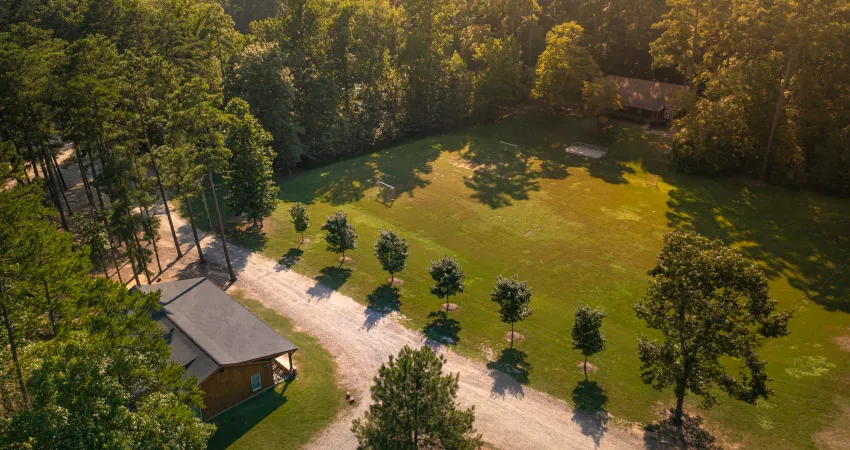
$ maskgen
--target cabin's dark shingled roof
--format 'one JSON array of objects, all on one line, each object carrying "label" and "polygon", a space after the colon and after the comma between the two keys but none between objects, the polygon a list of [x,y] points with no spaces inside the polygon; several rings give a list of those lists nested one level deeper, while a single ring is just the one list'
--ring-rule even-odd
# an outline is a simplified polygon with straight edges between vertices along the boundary
[{"label": "cabin's dark shingled roof", "polygon": [[613,79],[617,84],[619,93],[623,106],[647,110],[657,112],[666,109],[673,93],[687,87],[679,85],[648,80],[616,76],[610,75],[609,78]]},{"label": "cabin's dark shingled roof", "polygon": [[287,353],[298,348],[280,335],[205,277],[137,287],[143,292],[161,291],[160,303],[164,308],[153,317],[163,329],[172,349],[171,359],[187,368],[187,375],[194,375],[202,382],[219,367]]}]

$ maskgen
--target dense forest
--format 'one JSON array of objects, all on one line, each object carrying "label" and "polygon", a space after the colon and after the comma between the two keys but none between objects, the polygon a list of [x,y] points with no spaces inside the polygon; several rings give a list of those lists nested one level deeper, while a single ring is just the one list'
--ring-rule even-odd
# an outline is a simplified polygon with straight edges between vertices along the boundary
[{"label": "dense forest", "polygon": [[[71,438],[91,447],[124,447],[120,442],[158,442],[163,447],[202,447],[210,430],[192,418],[198,392],[181,384],[179,370],[167,365],[167,350],[144,317],[157,305],[149,297],[124,292],[122,284],[92,280],[87,274],[129,261],[136,282],[162,268],[157,251],[158,225],[149,210],[162,201],[173,240],[178,241],[169,215],[177,202],[192,210],[189,200],[215,193],[214,174],[230,187],[224,201],[258,226],[275,206],[276,191],[271,171],[323,164],[407,138],[496,118],[518,103],[534,102],[553,115],[568,109],[601,116],[619,104],[604,76],[610,74],[683,84],[690,88],[676,100],[681,117],[672,123],[674,162],[683,171],[722,175],[744,174],[787,186],[814,188],[833,195],[850,196],[850,3],[842,0],[262,0],[0,0],[0,310],[3,320],[0,391],[0,445],[18,449],[31,436],[43,447]],[[75,164],[83,177],[87,212],[73,211],[60,164]],[[78,386],[56,382],[57,372],[73,376],[114,375],[123,384]],[[186,424],[180,432],[155,426],[163,414]],[[65,143],[71,143],[71,158],[57,158]],[[96,425],[112,433],[82,436]]]}]

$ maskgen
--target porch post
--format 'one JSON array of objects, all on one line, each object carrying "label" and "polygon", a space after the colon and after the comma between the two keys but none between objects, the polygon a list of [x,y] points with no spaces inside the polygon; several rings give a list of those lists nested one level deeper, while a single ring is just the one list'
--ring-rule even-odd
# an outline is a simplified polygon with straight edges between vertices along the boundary
[{"label": "porch post", "polygon": [[288,354],[288,358],[290,367],[290,371],[293,371],[294,369],[294,367],[292,361],[292,356],[291,358],[292,352],[289,352]]}]

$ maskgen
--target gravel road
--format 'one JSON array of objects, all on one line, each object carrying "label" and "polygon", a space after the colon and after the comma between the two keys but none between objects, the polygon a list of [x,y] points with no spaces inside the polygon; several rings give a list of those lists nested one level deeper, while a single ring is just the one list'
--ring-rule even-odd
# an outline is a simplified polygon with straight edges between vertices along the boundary
[{"label": "gravel road", "polygon": [[[460,374],[459,402],[465,407],[474,405],[476,418],[475,426],[488,444],[501,449],[555,449],[580,448],[627,449],[643,447],[642,438],[636,434],[608,423],[608,417],[585,414],[574,410],[565,402],[522,385],[503,373],[489,369],[481,362],[469,360],[409,329],[390,316],[366,308],[352,299],[318,284],[314,280],[296,273],[268,258],[231,244],[229,248],[238,280],[231,288],[240,289],[270,308],[289,318],[296,326],[315,336],[334,357],[339,368],[342,385],[357,398],[357,406],[347,411],[315,439],[309,448],[326,449],[355,449],[356,441],[350,430],[352,420],[361,416],[368,406],[370,387],[380,365],[406,345],[414,346],[429,345],[447,358],[446,371]],[[207,234],[201,241],[208,259],[216,265],[224,265],[219,239]],[[180,226],[181,241],[189,241],[191,231],[181,218],[175,217],[176,225]],[[198,255],[193,249],[168,272],[174,273]]]}]

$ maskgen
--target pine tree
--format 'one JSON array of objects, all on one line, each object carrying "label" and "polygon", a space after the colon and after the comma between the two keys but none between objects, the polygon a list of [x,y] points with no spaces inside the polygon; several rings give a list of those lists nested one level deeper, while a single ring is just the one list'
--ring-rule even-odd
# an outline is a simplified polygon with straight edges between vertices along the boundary
[{"label": "pine tree", "polygon": [[406,345],[396,357],[391,356],[388,362],[382,365],[371,389],[372,404],[363,419],[354,420],[352,429],[358,440],[360,449],[416,449],[420,448],[477,449],[483,445],[481,437],[474,428],[474,407],[466,410],[460,410],[457,400],[459,374],[444,375],[442,369],[445,359],[426,346],[416,350]]},{"label": "pine tree", "polygon": [[248,104],[242,99],[237,98],[230,101],[226,109],[230,116],[226,143],[233,156],[225,181],[228,191],[226,200],[232,212],[236,215],[245,212],[254,225],[262,228],[264,218],[272,213],[275,207],[279,188],[274,182],[272,167],[273,152],[270,146],[271,135],[265,131],[257,120],[251,115]]}]

